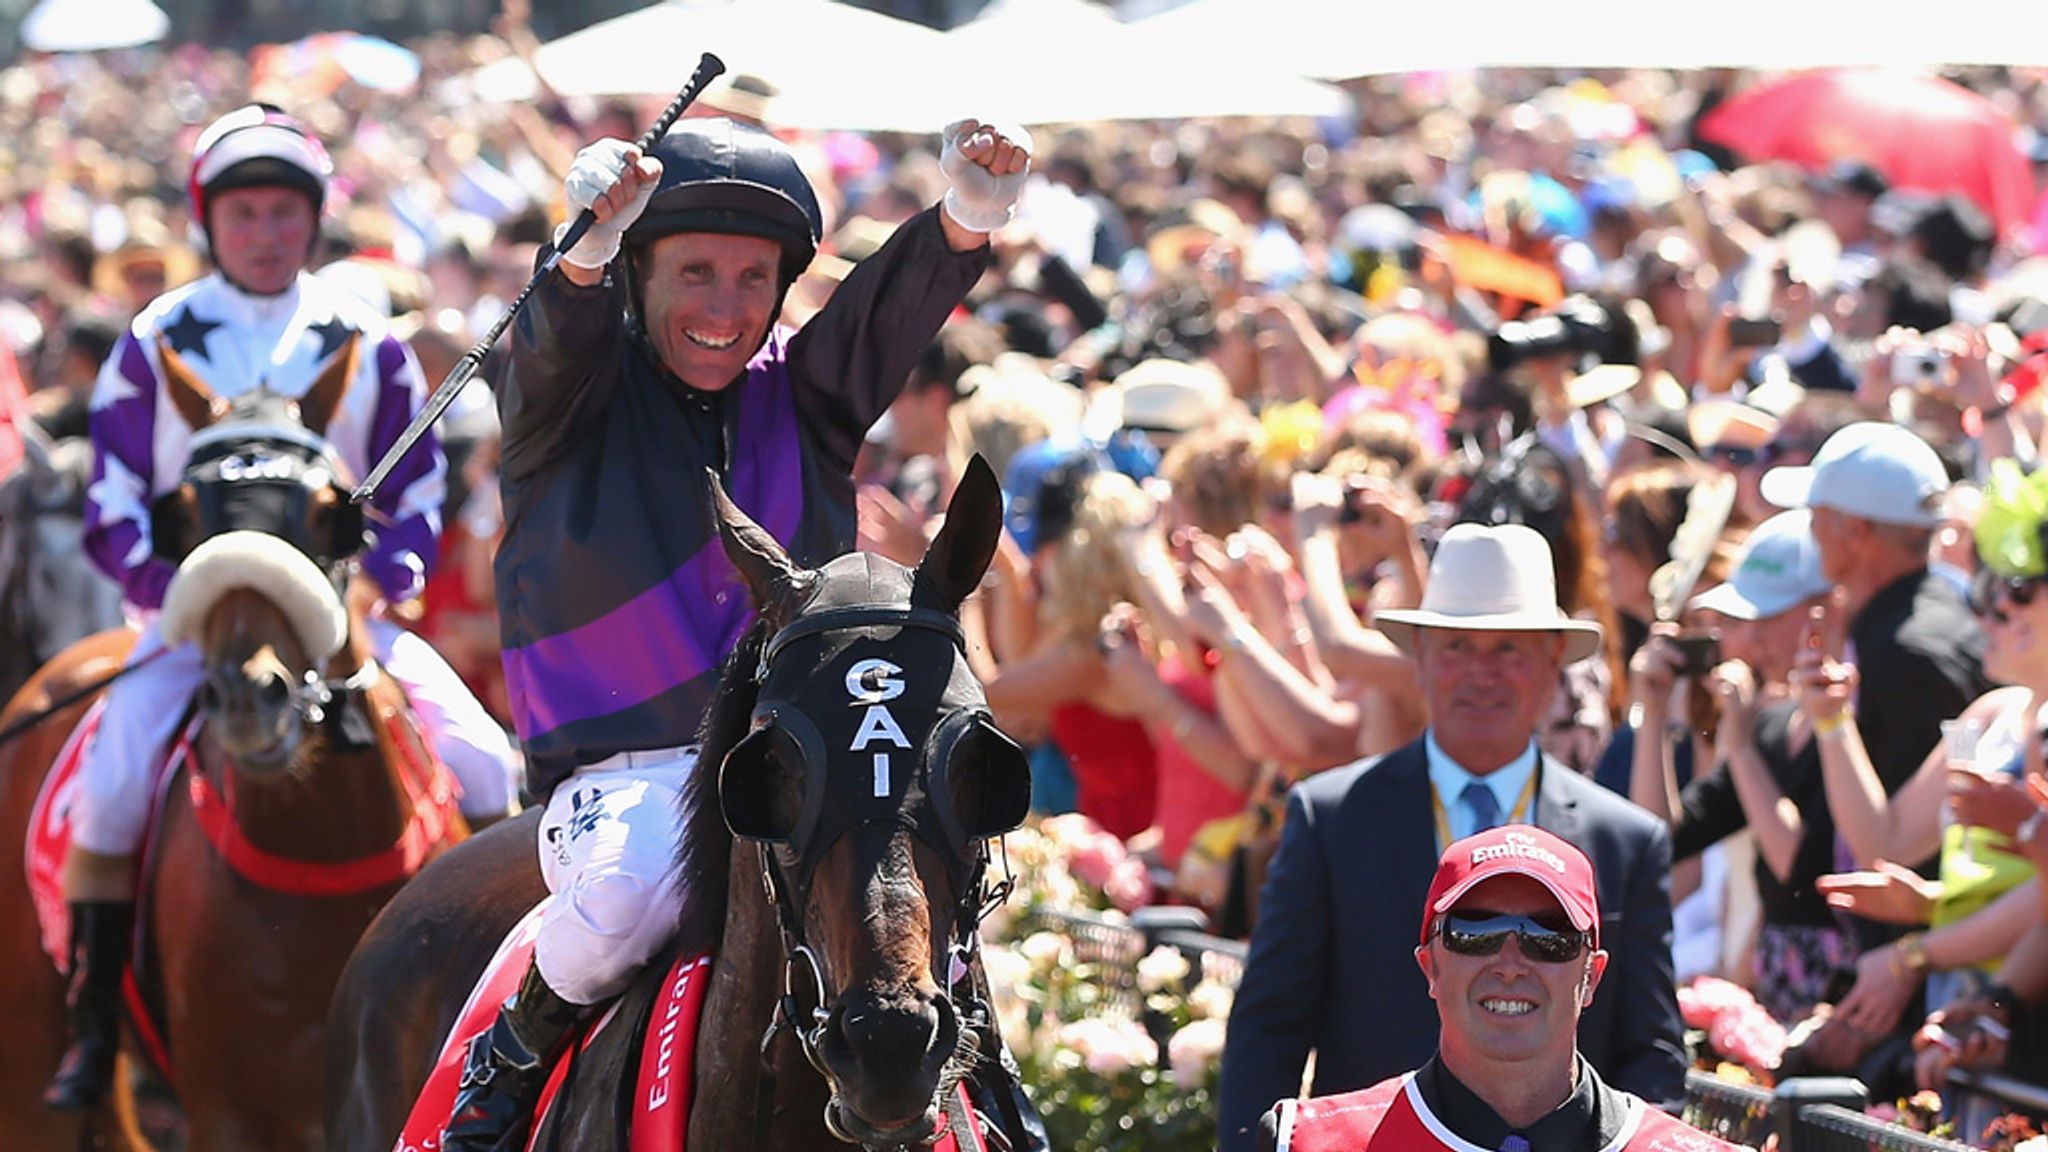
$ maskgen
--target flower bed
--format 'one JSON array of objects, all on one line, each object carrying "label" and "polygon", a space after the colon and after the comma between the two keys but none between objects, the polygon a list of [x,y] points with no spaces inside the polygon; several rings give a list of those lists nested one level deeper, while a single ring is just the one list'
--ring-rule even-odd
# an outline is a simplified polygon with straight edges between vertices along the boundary
[{"label": "flower bed", "polygon": [[1061,815],[1011,834],[1006,845],[1018,888],[1007,905],[984,924],[985,961],[1005,1042],[1020,1065],[1023,1084],[1044,1117],[1052,1148],[1205,1152],[1216,1145],[1214,1094],[1237,963],[1205,952],[1192,958],[1175,946],[1146,949],[1144,933],[1131,925],[1127,914],[1151,896],[1143,868],[1115,839],[1082,817]]}]

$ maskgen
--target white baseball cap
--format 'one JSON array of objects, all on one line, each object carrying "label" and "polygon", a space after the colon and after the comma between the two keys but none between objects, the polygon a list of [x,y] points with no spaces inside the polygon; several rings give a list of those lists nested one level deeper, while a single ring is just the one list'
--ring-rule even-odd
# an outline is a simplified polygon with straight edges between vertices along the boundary
[{"label": "white baseball cap", "polygon": [[1908,429],[1889,423],[1871,421],[1849,425],[1826,439],[1808,466],[1775,467],[1763,475],[1759,488],[1764,499],[1781,508],[1830,508],[1870,522],[1932,528],[1942,520],[1942,498],[1949,485],[1947,473],[1934,449]]},{"label": "white baseball cap", "polygon": [[1700,593],[1688,603],[1693,610],[1707,609],[1738,620],[1751,621],[1776,616],[1811,598],[1828,592],[1832,585],[1822,572],[1819,549],[1811,531],[1811,511],[1800,509],[1777,514],[1753,529],[1741,548],[1729,580]]}]

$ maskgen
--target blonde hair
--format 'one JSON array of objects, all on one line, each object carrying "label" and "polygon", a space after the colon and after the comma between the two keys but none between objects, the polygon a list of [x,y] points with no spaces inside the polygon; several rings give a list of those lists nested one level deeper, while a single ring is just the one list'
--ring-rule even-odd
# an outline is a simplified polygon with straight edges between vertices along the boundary
[{"label": "blonde hair", "polygon": [[1270,469],[1263,456],[1264,438],[1262,427],[1247,420],[1234,420],[1192,430],[1168,451],[1159,467],[1159,475],[1172,485],[1177,504],[1192,525],[1213,536],[1222,537],[1255,520],[1264,493],[1275,487],[1272,473],[1285,477],[1288,468]]},{"label": "blonde hair", "polygon": [[1072,523],[1043,561],[1041,618],[1055,632],[1068,638],[1094,638],[1102,619],[1117,603],[1134,599],[1135,589],[1115,542],[1119,531],[1144,524],[1151,512],[1151,502],[1127,476],[1106,470],[1088,477],[1076,502]]}]

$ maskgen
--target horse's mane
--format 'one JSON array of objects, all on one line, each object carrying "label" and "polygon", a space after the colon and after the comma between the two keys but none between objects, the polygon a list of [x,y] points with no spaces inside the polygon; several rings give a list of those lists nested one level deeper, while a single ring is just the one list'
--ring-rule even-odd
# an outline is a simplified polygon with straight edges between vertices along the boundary
[{"label": "horse's mane", "polygon": [[748,733],[760,687],[753,674],[767,639],[766,623],[757,620],[721,666],[719,681],[700,732],[700,755],[680,798],[682,837],[672,866],[679,890],[685,894],[685,905],[680,916],[678,939],[684,949],[713,951],[720,945],[724,925],[732,836],[724,821],[718,797],[718,773],[726,753]]}]

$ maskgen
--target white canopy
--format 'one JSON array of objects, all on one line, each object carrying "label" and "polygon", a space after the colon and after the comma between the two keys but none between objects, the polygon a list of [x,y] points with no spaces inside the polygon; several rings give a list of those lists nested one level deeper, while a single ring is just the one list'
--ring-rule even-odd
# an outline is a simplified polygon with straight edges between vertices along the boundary
[{"label": "white canopy", "polygon": [[828,0],[670,0],[594,25],[541,46],[535,63],[545,82],[564,95],[672,95],[688,80],[701,53],[710,51],[726,62],[730,75],[752,74],[779,89],[767,117],[773,124],[793,127],[935,132],[958,106],[933,66],[943,59],[943,36],[932,29]]},{"label": "white canopy", "polygon": [[1788,69],[1839,65],[2048,64],[2048,39],[2037,35],[2037,8],[2007,0],[1945,0],[1931,7],[1917,0],[1871,0],[1854,8],[1776,0],[1722,0],[1709,6],[1684,8],[1640,4],[1639,0],[1581,0],[1569,6],[1530,5],[1522,0],[1462,0],[1442,5],[1400,0],[1195,0],[1134,22],[1163,54],[1227,47],[1241,59],[1279,62],[1302,75],[1330,79],[1399,72],[1522,66]]},{"label": "white canopy", "polygon": [[160,40],[169,32],[169,19],[165,12],[149,0],[41,0],[23,19],[19,30],[23,44],[33,51],[52,53],[81,52],[137,46]]},{"label": "white canopy", "polygon": [[[968,115],[1036,124],[1091,120],[1243,115],[1349,115],[1350,99],[1338,89],[1249,61],[1233,51],[1158,52],[1147,35],[1084,0],[1010,0],[992,7],[977,21],[945,33],[829,0],[666,0],[542,45],[535,62],[543,80],[563,95],[668,96],[683,85],[701,52],[715,52],[734,74],[759,76],[779,90],[765,115],[770,124],[795,128],[935,132],[950,118]],[[502,61],[474,77],[480,91],[517,92],[519,65]]]},{"label": "white canopy", "polygon": [[1078,0],[997,0],[978,19],[949,31],[945,37],[956,59],[975,62],[966,106],[996,109],[987,115],[1034,124],[1108,120],[1249,116],[1347,116],[1354,110],[1348,96],[1339,90],[1304,78],[1285,57],[1248,53],[1232,40],[1162,42],[1147,29],[1148,22],[1123,24],[1101,7]]}]

